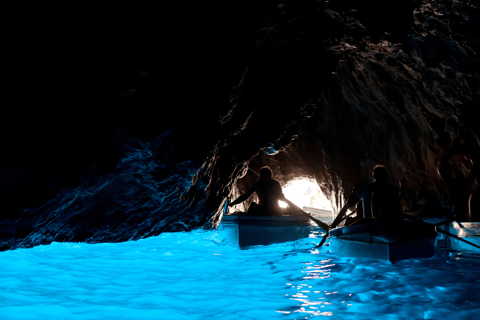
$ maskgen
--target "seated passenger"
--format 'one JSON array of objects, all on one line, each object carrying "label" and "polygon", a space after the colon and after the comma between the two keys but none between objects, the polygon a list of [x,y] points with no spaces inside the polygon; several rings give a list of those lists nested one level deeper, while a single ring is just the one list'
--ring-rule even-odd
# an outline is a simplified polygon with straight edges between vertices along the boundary
[{"label": "seated passenger", "polygon": [[[438,163],[438,172],[447,185],[450,190],[451,197],[455,205],[455,219],[460,222],[472,221],[480,221],[480,192],[478,189],[478,181],[479,171],[476,164],[480,152],[476,143],[466,142],[458,138],[454,143],[441,157]],[[466,160],[465,166],[471,170],[465,176],[460,168],[456,167],[449,162],[456,156]]]},{"label": "seated passenger", "polygon": [[268,216],[282,215],[283,211],[278,202],[280,200],[287,202],[291,206],[289,200],[285,198],[280,183],[272,178],[272,171],[267,167],[263,167],[260,171],[260,177],[245,193],[229,204],[231,206],[238,204],[246,200],[254,193],[256,193],[259,199],[259,203],[252,202],[248,210],[248,215],[270,215]]},{"label": "seated passenger", "polygon": [[[361,201],[363,201],[363,215],[357,218],[361,219],[354,222],[355,224],[367,222],[372,222],[374,217],[377,223],[386,228],[392,228],[401,225],[403,220],[402,216],[404,215],[401,209],[401,206],[399,194],[399,188],[388,183],[388,173],[384,166],[377,165],[373,171],[373,177],[375,181],[359,188],[349,197],[347,204],[349,208],[353,207]],[[362,211],[362,210],[358,210],[357,214]]]}]

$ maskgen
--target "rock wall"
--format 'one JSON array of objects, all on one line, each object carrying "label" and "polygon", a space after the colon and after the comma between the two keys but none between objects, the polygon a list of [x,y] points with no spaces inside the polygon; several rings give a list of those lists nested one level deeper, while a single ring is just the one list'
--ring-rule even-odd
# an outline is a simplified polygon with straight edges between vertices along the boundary
[{"label": "rock wall", "polygon": [[0,101],[2,108],[0,124],[0,246],[2,250],[44,244],[54,241],[83,241],[87,242],[122,241],[144,237],[166,231],[185,230],[204,225],[205,208],[194,205],[190,208],[179,200],[199,166],[218,139],[218,118],[228,107],[227,100],[250,58],[257,30],[275,6],[275,1],[232,1],[223,4],[163,2],[73,1],[20,0],[0,3]]},{"label": "rock wall", "polygon": [[75,185],[71,184],[59,190],[51,200],[37,207],[27,207],[13,219],[4,219],[0,226],[0,248],[4,250],[46,244],[53,241],[66,242],[114,242],[134,240],[166,232],[185,231],[197,226],[205,224],[209,217],[200,204],[188,209],[179,197],[191,186],[191,179],[200,163],[185,159],[175,149],[177,138],[173,132],[166,132],[149,142],[137,139],[124,130],[120,130],[107,143],[98,163],[89,168]]},{"label": "rock wall", "polygon": [[238,180],[247,173],[247,168],[252,161],[268,164],[274,168],[274,174],[281,182],[295,176],[303,176],[316,180],[337,210],[343,206],[345,199],[356,186],[370,180],[373,167],[378,164],[386,165],[392,183],[401,185],[404,209],[414,209],[419,200],[427,198],[435,215],[445,215],[455,210],[461,215],[466,209],[466,196],[458,194],[456,185],[447,184],[439,173],[439,160],[455,143],[464,145],[463,154],[478,167],[478,128],[480,92],[478,52],[480,43],[472,28],[478,27],[479,1],[292,1],[281,4],[260,32],[252,60],[233,94],[231,108],[222,121],[224,135],[208,158],[198,176],[207,182],[208,205],[215,211],[232,192],[236,180],[241,190],[251,179]]}]

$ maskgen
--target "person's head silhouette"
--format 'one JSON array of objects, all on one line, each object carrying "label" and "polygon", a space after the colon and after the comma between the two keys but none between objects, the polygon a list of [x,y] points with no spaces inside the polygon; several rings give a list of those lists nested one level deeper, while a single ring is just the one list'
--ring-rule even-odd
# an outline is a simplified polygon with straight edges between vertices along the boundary
[{"label": "person's head silhouette", "polygon": [[374,167],[373,172],[373,177],[375,181],[382,182],[387,182],[388,178],[388,173],[385,167],[381,165],[378,165]]},{"label": "person's head silhouette", "polygon": [[268,167],[262,167],[260,171],[260,180],[267,180],[272,179],[272,172],[270,168]]}]

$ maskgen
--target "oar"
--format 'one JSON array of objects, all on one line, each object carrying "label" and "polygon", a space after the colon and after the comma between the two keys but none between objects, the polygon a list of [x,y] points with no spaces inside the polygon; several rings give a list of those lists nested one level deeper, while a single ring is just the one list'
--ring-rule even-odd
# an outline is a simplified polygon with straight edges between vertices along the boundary
[{"label": "oar", "polygon": [[458,240],[473,246],[480,249],[480,246],[477,245],[461,238],[453,234],[443,230],[439,228],[436,228],[436,231],[449,236],[454,238]]},{"label": "oar", "polygon": [[328,233],[329,227],[327,224],[315,218],[305,211],[299,207],[289,200],[285,198],[281,201],[286,201],[289,205],[294,207],[300,211],[302,215],[306,215],[307,216],[313,221],[321,228],[326,232]]},{"label": "oar", "polygon": [[342,222],[345,215],[348,209],[348,207],[346,203],[345,205],[335,219],[331,225],[330,228],[331,229],[335,228],[336,226]]},{"label": "oar", "polygon": [[225,202],[225,203],[223,212],[224,216],[227,210],[229,200],[228,196]]},{"label": "oar", "polygon": [[[337,216],[333,222],[329,227],[329,229],[331,229],[335,228],[338,224],[342,222],[346,213],[348,209],[348,207],[346,203],[345,205]],[[324,242],[325,244],[326,239],[329,235],[329,231],[327,230],[325,231],[327,231],[320,243],[315,247],[317,248],[323,246]]]},{"label": "oar", "polygon": [[[451,233],[437,227],[448,223],[449,223],[455,220],[453,217],[449,219],[436,224],[434,224],[436,231],[440,233],[444,234],[451,237],[468,244],[480,249],[480,246],[479,246],[464,239]],[[417,219],[416,220],[428,225],[432,225],[424,221]]]},{"label": "oar", "polygon": [[[317,248],[322,247],[329,235],[329,231],[327,231],[327,232],[322,239],[320,243],[315,247]],[[341,222],[354,214],[356,212],[353,212],[349,214],[344,216],[340,221]],[[332,225],[333,227],[333,222]]]},{"label": "oar", "polygon": [[324,244],[326,240],[329,235],[329,231],[327,231],[325,235],[322,239],[321,242],[314,248],[318,248],[322,246],[324,245],[322,244]]},{"label": "oar", "polygon": [[248,167],[248,171],[249,170],[255,174],[260,177],[260,174],[255,171],[252,169]]}]

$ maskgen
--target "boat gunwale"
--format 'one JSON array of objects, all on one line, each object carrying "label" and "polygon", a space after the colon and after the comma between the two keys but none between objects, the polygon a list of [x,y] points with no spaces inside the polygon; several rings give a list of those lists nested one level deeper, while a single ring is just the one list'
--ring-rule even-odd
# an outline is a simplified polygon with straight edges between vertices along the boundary
[{"label": "boat gunwale", "polygon": [[[337,228],[330,231],[330,236],[335,237],[346,240],[346,237],[353,237],[362,235],[363,234],[367,234],[371,237],[369,241],[361,241],[359,238],[361,237],[355,238],[359,241],[365,243],[372,243],[379,239],[381,243],[388,244],[397,243],[415,239],[434,238],[438,237],[435,231],[435,226],[431,225],[431,233],[427,234],[420,234],[418,233],[410,234],[407,232],[393,232],[389,233],[378,229],[373,221],[372,223],[368,223],[350,226]],[[382,240],[383,237],[387,239],[391,238],[396,240]]]},{"label": "boat gunwale", "polygon": [[[245,221],[251,220],[249,221],[270,222],[297,222],[310,221],[311,218],[298,215],[293,215],[271,216],[258,216],[243,214],[232,214],[228,215],[224,215],[222,218],[222,221],[236,221],[240,220]],[[226,217],[230,218],[225,220]]]}]

